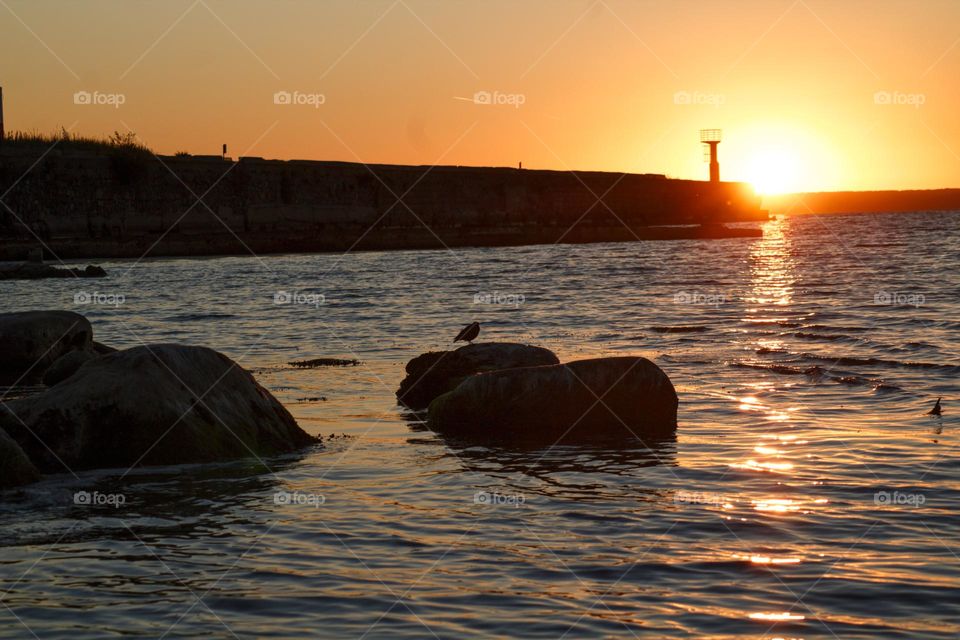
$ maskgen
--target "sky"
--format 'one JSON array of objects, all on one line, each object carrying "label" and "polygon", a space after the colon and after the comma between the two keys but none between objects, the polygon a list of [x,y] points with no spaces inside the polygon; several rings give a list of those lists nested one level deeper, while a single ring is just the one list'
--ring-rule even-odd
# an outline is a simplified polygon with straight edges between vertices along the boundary
[{"label": "sky", "polygon": [[446,164],[659,173],[678,178],[707,179],[699,129],[722,128],[721,179],[750,181],[762,192],[960,187],[960,0],[743,0],[503,0],[0,0],[0,84],[4,91],[6,130],[51,132],[62,127],[87,136],[132,131],[158,153],[218,154],[226,143],[229,155],[427,165]]}]

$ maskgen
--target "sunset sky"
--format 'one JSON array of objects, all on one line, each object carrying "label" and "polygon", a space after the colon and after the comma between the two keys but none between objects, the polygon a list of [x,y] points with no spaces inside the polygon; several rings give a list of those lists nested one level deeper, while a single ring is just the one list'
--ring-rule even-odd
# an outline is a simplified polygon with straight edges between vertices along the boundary
[{"label": "sunset sky", "polygon": [[[723,180],[749,180],[765,191],[960,187],[960,3],[956,0],[867,1],[767,0],[746,1],[484,0],[287,1],[203,0],[49,2],[45,0],[0,0],[0,84],[4,89],[6,129],[51,131],[61,126],[92,136],[131,129],[159,153],[216,154],[226,142],[232,155],[413,164],[497,165],[665,173],[673,177],[707,179],[697,130],[722,127],[721,168]],[[98,104],[76,104],[76,92],[87,92]],[[275,104],[275,93],[288,91],[292,104]],[[489,92],[492,105],[474,99],[478,92]]]}]

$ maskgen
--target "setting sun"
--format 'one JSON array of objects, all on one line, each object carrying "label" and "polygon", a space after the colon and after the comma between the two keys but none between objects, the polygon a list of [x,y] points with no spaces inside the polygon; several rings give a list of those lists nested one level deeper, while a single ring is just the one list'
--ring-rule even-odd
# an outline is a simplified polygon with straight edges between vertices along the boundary
[{"label": "setting sun", "polygon": [[759,149],[748,161],[746,180],[752,184],[760,195],[768,195],[785,193],[802,189],[805,177],[798,168],[797,158],[787,148],[772,147]]}]

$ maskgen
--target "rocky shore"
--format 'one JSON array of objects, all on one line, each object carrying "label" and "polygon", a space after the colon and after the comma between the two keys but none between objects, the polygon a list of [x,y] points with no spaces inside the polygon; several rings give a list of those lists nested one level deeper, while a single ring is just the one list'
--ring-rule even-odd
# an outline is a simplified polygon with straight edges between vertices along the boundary
[{"label": "rocky shore", "polygon": [[[8,386],[0,400],[0,490],[38,480],[44,474],[94,469],[213,462],[247,457],[262,458],[296,451],[320,441],[302,430],[288,410],[248,372],[226,356],[207,347],[156,343],[118,350],[94,341],[94,329],[86,317],[72,312],[52,310],[0,314],[0,383]],[[563,363],[546,348],[524,344],[491,342],[470,344],[455,350],[425,353],[410,361],[396,394],[398,403],[424,415],[427,427],[444,436],[483,442],[540,442],[547,446],[562,442],[608,439],[651,441],[672,436],[677,428],[678,397],[670,379],[655,363],[640,357],[609,357]],[[297,368],[357,366],[358,361],[323,358],[289,363]],[[38,391],[10,396],[11,389],[43,383]]]}]

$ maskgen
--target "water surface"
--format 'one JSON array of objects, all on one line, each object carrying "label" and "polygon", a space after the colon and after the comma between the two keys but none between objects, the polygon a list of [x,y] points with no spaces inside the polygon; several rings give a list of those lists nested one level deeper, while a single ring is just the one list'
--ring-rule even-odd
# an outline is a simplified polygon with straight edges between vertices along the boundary
[{"label": "water surface", "polygon": [[[960,625],[957,417],[960,412],[960,213],[791,218],[765,224],[765,238],[426,251],[105,262],[108,279],[0,283],[5,309],[66,308],[89,316],[99,340],[118,347],[173,341],[213,346],[254,371],[312,434],[339,435],[300,455],[219,465],[64,473],[4,497],[0,512],[3,635],[13,637],[326,637],[409,638],[530,637],[955,638]],[[547,346],[564,360],[631,353],[653,359],[672,377],[681,399],[677,439],[654,446],[491,447],[443,440],[394,403],[405,361],[424,351],[448,347],[457,330],[473,318],[483,323],[481,339],[522,341]],[[360,366],[296,370],[285,363],[319,356],[361,360]],[[76,490],[124,495],[123,507],[75,505]],[[945,416],[926,416],[936,396],[944,396]],[[74,304],[82,293],[97,295],[105,304]],[[276,304],[278,291],[304,303]]]}]

